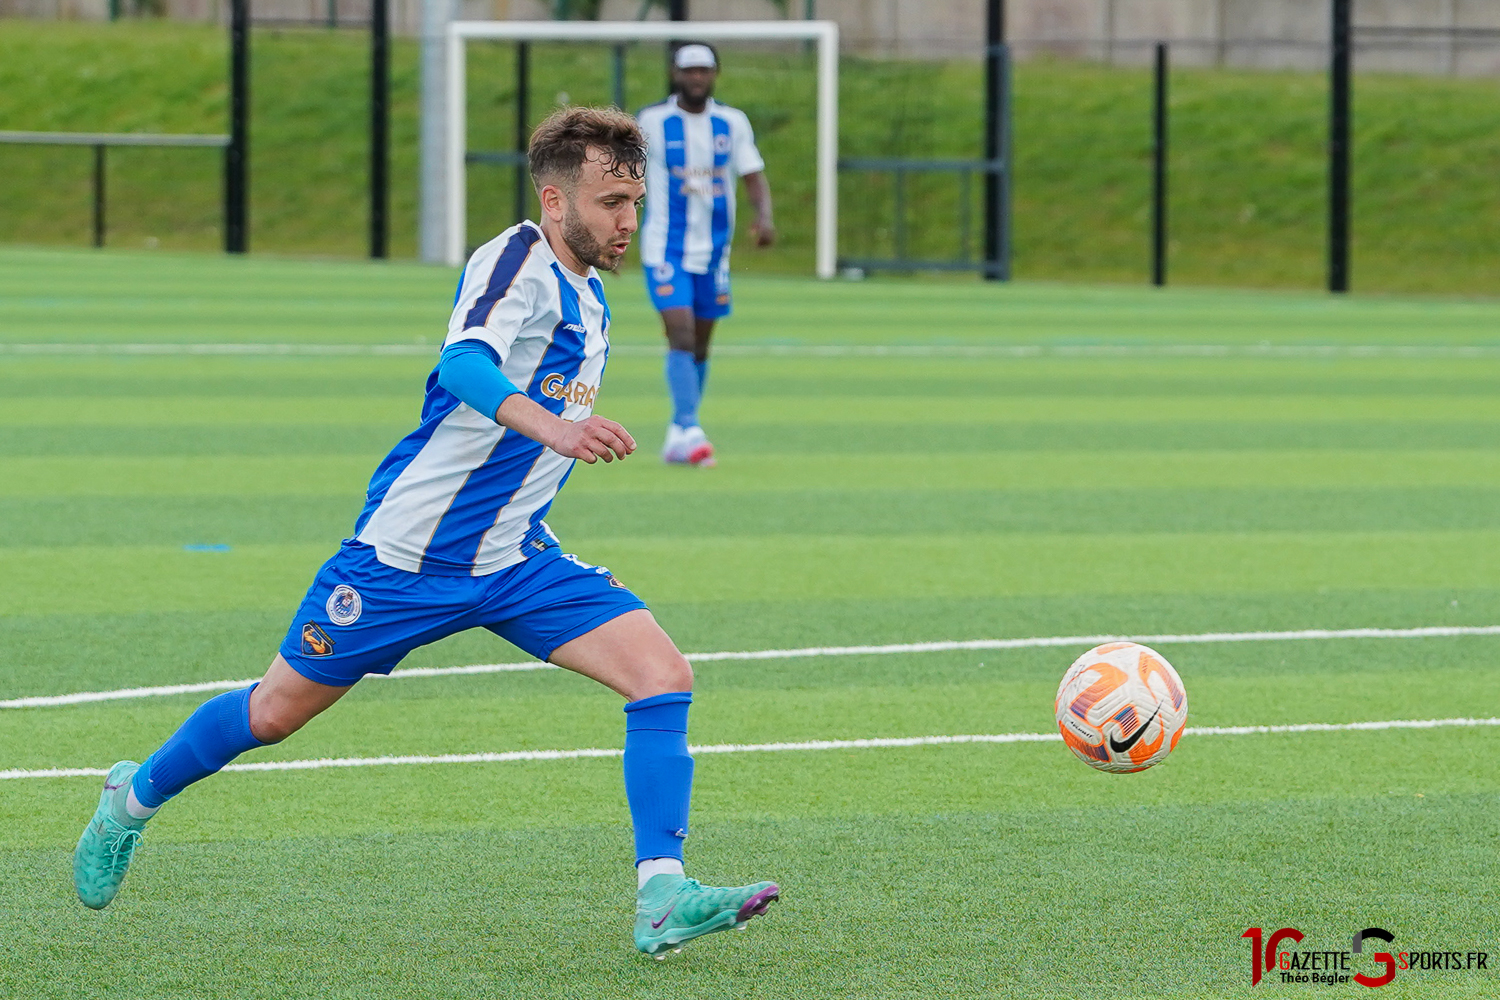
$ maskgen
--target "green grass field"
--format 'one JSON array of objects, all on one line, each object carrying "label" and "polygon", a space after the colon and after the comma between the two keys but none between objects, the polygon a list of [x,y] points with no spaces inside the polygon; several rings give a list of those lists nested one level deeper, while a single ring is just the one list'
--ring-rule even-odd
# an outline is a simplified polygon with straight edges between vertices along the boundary
[{"label": "green grass field", "polygon": [[[191,788],[156,818],[118,901],[101,913],[76,902],[69,852],[98,795],[96,777],[0,780],[0,995],[30,998],[807,998],[1308,996],[1309,985],[1250,984],[1245,928],[1300,927],[1306,948],[1343,949],[1360,927],[1390,928],[1400,950],[1487,950],[1497,966],[1497,731],[1490,727],[1188,736],[1165,764],[1136,776],[1094,774],[1054,741],[700,755],[689,869],[709,881],[778,878],[785,898],[745,934],[713,937],[658,965],[632,951],[629,826],[615,758],[227,773]],[[645,451],[622,465],[579,468],[549,519],[568,547],[631,584],[688,652],[1049,636],[1475,625],[1500,623],[1500,304],[1277,294],[742,278],[703,414],[722,456],[714,471],[665,469],[651,456],[666,416],[655,325],[634,274],[610,283],[616,348],[597,409],[634,429]],[[454,282],[447,269],[144,254],[0,250],[0,699],[251,677],[263,670],[314,570],[349,529],[370,469],[414,420]],[[702,662],[692,741],[733,744],[1053,731],[1051,696],[1078,646]],[[1185,679],[1196,727],[1498,716],[1497,638],[1180,643],[1161,647]],[[305,731],[249,761],[620,747],[619,700],[560,670],[368,681]],[[0,769],[95,768],[150,752],[204,696],[189,694],[0,711]],[[1378,996],[1477,999],[1500,993],[1494,973],[1406,972]],[[406,667],[521,661],[489,633],[468,633],[416,652]],[[246,345],[327,345],[344,353],[254,354]]]}]

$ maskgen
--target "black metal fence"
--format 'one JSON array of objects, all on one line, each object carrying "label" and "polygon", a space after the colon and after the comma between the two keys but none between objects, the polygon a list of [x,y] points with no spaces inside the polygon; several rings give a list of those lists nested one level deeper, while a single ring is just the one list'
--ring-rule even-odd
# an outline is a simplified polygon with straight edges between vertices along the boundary
[{"label": "black metal fence", "polygon": [[[93,157],[92,192],[92,245],[99,248],[105,246],[107,223],[107,174],[106,151],[109,147],[215,148],[224,150],[226,159],[231,155],[231,137],[227,135],[193,134],[93,133],[16,131],[0,131],[0,144],[41,145],[62,145],[92,147]],[[224,225],[227,242],[235,212],[227,182],[224,203]],[[231,172],[226,161],[225,175],[227,180]]]}]

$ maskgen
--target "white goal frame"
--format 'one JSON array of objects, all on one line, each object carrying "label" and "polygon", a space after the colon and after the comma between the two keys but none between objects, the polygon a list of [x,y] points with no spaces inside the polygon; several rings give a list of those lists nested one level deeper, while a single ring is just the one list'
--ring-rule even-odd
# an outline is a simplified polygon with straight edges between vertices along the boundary
[{"label": "white goal frame", "polygon": [[522,41],[622,42],[697,39],[712,41],[810,40],[817,44],[816,243],[816,273],[819,278],[833,278],[836,269],[837,235],[838,24],[830,21],[684,22],[598,22],[452,21],[447,26],[445,154],[447,263],[461,266],[466,258],[466,42],[471,39]]}]

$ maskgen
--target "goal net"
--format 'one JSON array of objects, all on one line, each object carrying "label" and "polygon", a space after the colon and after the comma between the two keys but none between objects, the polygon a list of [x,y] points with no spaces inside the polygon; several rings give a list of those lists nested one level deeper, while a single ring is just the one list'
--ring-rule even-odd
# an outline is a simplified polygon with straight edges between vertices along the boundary
[{"label": "goal net", "polygon": [[[424,234],[424,247],[441,248],[441,259],[461,266],[482,228],[486,238],[535,208],[525,171],[524,150],[530,124],[556,103],[619,104],[630,112],[666,97],[666,43],[675,40],[707,41],[720,48],[725,71],[714,96],[748,112],[762,150],[795,152],[794,170],[777,169],[775,155],[767,172],[780,208],[811,200],[812,233],[790,234],[788,254],[807,253],[818,277],[834,277],[837,257],[838,26],[830,21],[711,22],[541,22],[457,21],[447,24],[439,102],[425,98],[423,138],[423,157],[441,170],[423,170],[424,230],[433,225],[441,231]],[[778,212],[778,222],[809,218],[806,210],[795,213]]]}]

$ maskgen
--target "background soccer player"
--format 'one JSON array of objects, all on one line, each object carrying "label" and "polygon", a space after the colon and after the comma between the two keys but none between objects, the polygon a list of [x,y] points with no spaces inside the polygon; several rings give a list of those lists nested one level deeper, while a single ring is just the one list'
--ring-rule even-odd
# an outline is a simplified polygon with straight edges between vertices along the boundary
[{"label": "background soccer player", "polygon": [[666,377],[674,408],[662,454],[665,462],[713,465],[713,448],[699,424],[698,411],[708,372],[709,345],[715,322],[730,313],[729,257],[735,214],[736,177],[741,177],[757,215],[751,231],[757,246],[770,246],[775,240],[769,187],[748,119],[742,112],[711,99],[718,71],[717,55],[710,45],[697,43],[682,45],[674,55],[672,73],[674,95],[639,112],[639,121],[648,143],[646,216],[642,232],[641,258],[649,295],[662,317],[667,342]]},{"label": "background soccer player", "polygon": [[410,650],[463,630],[482,626],[537,657],[593,678],[626,697],[625,786],[637,844],[638,886],[635,944],[657,956],[697,936],[735,926],[763,912],[779,891],[770,881],[734,888],[706,887],[684,876],[682,860],[693,771],[686,740],[692,669],[640,600],[608,572],[563,553],[543,518],[576,460],[609,462],[633,453],[636,443],[621,425],[592,413],[608,349],[609,314],[597,269],[616,270],[636,229],[645,157],[644,139],[629,114],[575,107],[554,113],[533,133],[528,156],[545,221],[519,224],[476,251],[466,266],[438,366],[427,380],[421,425],[397,445],[375,471],[354,534],[319,571],[268,671],[259,683],[206,701],[144,764],[120,761],[109,772],[98,807],[75,850],[75,886],[81,901],[97,910],[115,898],[147,821],[167,800],[249,750],[284,740],[336,701],[366,673],[388,673]]}]

